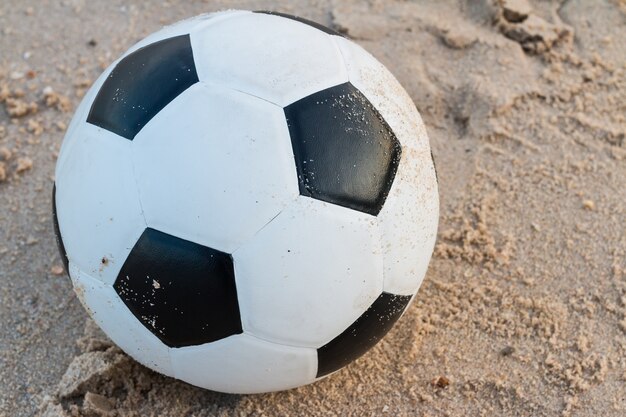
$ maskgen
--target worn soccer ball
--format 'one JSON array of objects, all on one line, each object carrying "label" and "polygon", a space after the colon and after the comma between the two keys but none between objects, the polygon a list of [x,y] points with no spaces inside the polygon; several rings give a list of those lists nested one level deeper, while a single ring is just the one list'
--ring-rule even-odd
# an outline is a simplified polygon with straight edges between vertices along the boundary
[{"label": "worn soccer ball", "polygon": [[68,272],[81,302],[105,333],[135,360],[156,371],[208,389],[234,393],[251,393],[281,390],[311,383],[342,368],[379,342],[406,309],[424,277],[434,245],[438,219],[437,182],[427,135],[419,114],[405,91],[383,65],[354,43],[322,25],[296,17],[268,12],[228,11],[196,17],[162,29],[136,44],[99,77],[80,104],[69,128],[57,162],[54,198],[56,232]]}]

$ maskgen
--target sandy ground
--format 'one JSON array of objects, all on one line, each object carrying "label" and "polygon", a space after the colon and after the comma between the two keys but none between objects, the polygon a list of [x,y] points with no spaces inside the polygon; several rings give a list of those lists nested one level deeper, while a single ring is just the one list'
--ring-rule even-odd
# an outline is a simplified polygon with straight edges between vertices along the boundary
[{"label": "sandy ground", "polygon": [[[179,1],[143,1],[133,5],[118,1],[54,0],[3,0],[0,4],[0,356],[0,416],[302,416],[306,415],[527,416],[626,416],[626,64],[626,2],[618,0],[442,1]],[[121,353],[90,322],[61,272],[51,226],[50,195],[55,158],[71,115],[82,94],[103,68],[135,41],[164,25],[192,15],[224,8],[276,9],[316,20],[347,33],[386,64],[411,94],[427,125],[438,169],[442,207],[438,245],[426,279],[414,304],[383,342],[354,364],[320,383],[287,392],[253,396],[233,396],[204,391],[148,371]]]}]

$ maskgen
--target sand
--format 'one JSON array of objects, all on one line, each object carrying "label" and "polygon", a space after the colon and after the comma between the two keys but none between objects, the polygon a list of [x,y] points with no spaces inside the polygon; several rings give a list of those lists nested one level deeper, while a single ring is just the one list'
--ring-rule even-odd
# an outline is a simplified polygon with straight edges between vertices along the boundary
[{"label": "sand", "polygon": [[[118,1],[50,0],[42,1],[4,0],[0,5],[0,365],[0,416],[382,416],[626,416],[626,61],[626,2],[618,0],[348,1],[143,1],[133,5]],[[144,369],[112,345],[87,317],[62,273],[52,233],[50,198],[55,159],[73,109],[100,71],[136,40],[177,19],[223,8],[277,9],[322,22],[349,35],[387,65],[409,92],[425,120],[437,164],[442,207],[438,242],[428,273],[415,303],[384,340],[358,361],[322,382],[286,392],[251,396],[224,395],[198,389]]]}]

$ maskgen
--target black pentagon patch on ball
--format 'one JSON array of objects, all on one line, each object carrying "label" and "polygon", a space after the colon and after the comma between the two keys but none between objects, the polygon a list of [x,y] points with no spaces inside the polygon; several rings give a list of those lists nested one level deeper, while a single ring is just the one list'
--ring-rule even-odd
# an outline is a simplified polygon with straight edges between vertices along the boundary
[{"label": "black pentagon patch on ball", "polygon": [[281,17],[296,21],[308,25],[328,34],[338,36],[345,37],[345,35],[334,30],[328,27],[313,21],[307,19],[292,15],[273,11],[260,10],[258,11],[254,11],[254,13],[258,13],[272,15]]},{"label": "black pentagon patch on ball", "polygon": [[133,248],[122,268],[114,284],[114,288],[131,312],[154,334],[164,343],[171,347],[181,347],[212,342],[236,334],[242,333],[242,329],[234,275],[232,258],[229,254],[185,240],[170,235],[148,227]]},{"label": "black pentagon patch on ball", "polygon": [[56,185],[54,183],[52,193],[52,205],[53,223],[54,231],[58,249],[60,253],[61,257],[65,270],[65,272],[69,274],[69,260],[62,238],[59,226],[57,214],[56,197]]},{"label": "black pentagon patch on ball", "polygon": [[86,121],[130,140],[161,110],[182,92],[198,81],[189,35],[183,35],[159,41],[141,48],[122,59],[113,70],[100,89],[93,103]]},{"label": "black pentagon patch on ball", "polygon": [[356,320],[350,327],[328,343],[317,350],[318,358],[318,369],[316,377],[321,377],[342,368],[365,353],[383,338],[402,314],[411,299],[411,296],[396,295],[383,292],[374,302],[363,315]]},{"label": "black pentagon patch on ball", "polygon": [[361,92],[349,83],[345,83],[321,91],[304,98],[286,107],[285,111],[294,153],[301,195],[310,197],[356,210],[376,216],[382,208],[395,176],[401,155],[401,146],[394,133],[379,113]]}]

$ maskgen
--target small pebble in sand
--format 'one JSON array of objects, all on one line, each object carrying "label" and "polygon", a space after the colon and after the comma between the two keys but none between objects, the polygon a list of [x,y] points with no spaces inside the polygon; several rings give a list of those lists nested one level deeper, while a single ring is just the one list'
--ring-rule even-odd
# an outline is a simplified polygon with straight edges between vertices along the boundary
[{"label": "small pebble in sand", "polygon": [[503,15],[506,20],[512,23],[519,23],[524,21],[532,11],[530,4],[525,0],[503,0],[502,5]]},{"label": "small pebble in sand", "polygon": [[582,205],[584,209],[589,210],[591,211],[595,209],[595,205],[594,201],[587,199],[585,200],[583,200]]},{"label": "small pebble in sand", "polygon": [[71,108],[71,103],[68,97],[55,92],[51,86],[46,86],[42,92],[44,102],[47,107],[54,107],[58,110],[64,112],[68,112]]},{"label": "small pebble in sand", "polygon": [[514,348],[511,346],[505,346],[500,352],[501,355],[507,357],[505,356],[510,356],[515,352],[515,348]]},{"label": "small pebble in sand", "polygon": [[32,169],[33,165],[33,163],[31,159],[27,157],[20,157],[22,158],[18,158],[17,163],[16,172],[19,173]]},{"label": "small pebble in sand", "polygon": [[0,162],[0,182],[4,182],[5,181],[7,177],[6,173],[5,164],[2,162]]},{"label": "small pebble in sand", "polygon": [[65,122],[61,121],[57,121],[55,124],[58,130],[61,131],[65,131],[67,128],[67,126]]},{"label": "small pebble in sand", "polygon": [[86,392],[84,399],[83,406],[86,410],[94,413],[97,415],[105,415],[113,410],[113,408],[110,400],[105,396],[90,392]]},{"label": "small pebble in sand", "polygon": [[57,276],[63,275],[64,271],[64,268],[60,265],[53,265],[50,270],[51,274]]},{"label": "small pebble in sand", "polygon": [[450,385],[450,381],[447,377],[443,376],[439,376],[436,380],[433,381],[433,385],[437,387],[442,389],[445,388]]}]

